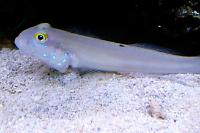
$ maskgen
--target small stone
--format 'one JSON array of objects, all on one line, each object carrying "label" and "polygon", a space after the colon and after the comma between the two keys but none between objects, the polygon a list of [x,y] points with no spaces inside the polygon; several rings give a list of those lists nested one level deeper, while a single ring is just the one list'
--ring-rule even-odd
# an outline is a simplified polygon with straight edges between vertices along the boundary
[{"label": "small stone", "polygon": [[154,99],[151,99],[148,107],[148,112],[151,116],[152,117],[160,119],[165,119],[166,117],[163,112],[162,108],[159,102]]}]

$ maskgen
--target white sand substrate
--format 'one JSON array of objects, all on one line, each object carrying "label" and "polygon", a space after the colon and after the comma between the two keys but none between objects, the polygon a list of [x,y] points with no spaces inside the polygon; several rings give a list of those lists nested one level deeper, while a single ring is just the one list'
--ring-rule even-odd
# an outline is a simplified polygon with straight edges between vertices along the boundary
[{"label": "white sand substrate", "polygon": [[143,75],[108,73],[99,72],[86,74],[80,77],[77,72],[70,70],[64,74],[62,74],[48,67],[36,59],[23,55],[17,50],[2,49],[0,52],[0,133],[200,133],[200,75],[196,74],[157,75]]}]

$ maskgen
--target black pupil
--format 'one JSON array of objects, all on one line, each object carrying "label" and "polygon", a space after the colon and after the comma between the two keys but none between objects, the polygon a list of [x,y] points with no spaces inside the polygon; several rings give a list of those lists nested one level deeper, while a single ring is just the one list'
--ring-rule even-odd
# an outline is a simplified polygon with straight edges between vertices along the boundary
[{"label": "black pupil", "polygon": [[38,39],[41,40],[45,39],[44,38],[42,35],[38,35]]}]

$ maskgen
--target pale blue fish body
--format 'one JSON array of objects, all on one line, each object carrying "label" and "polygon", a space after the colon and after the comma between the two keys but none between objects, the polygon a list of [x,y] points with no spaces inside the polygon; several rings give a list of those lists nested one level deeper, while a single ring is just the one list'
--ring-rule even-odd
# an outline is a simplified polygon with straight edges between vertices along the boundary
[{"label": "pale blue fish body", "polygon": [[[70,65],[73,68],[79,68],[104,71],[121,72],[149,73],[154,74],[184,73],[200,73],[200,57],[187,57],[181,56],[160,52],[155,50],[126,45],[122,44],[84,36],[72,33],[51,27],[48,23],[43,23],[27,29],[21,32],[19,36],[15,39],[15,43],[18,48],[22,51],[41,60],[52,68],[56,69],[61,72],[65,72]],[[45,39],[41,38],[42,34]]]}]

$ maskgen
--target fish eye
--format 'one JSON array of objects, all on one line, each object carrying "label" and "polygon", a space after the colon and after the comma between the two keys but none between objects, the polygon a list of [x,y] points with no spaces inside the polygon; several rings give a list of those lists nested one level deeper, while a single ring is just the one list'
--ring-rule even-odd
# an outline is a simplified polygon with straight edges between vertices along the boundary
[{"label": "fish eye", "polygon": [[34,36],[36,40],[42,43],[44,43],[48,38],[48,34],[47,34],[43,32],[38,32],[40,33],[36,33]]}]

